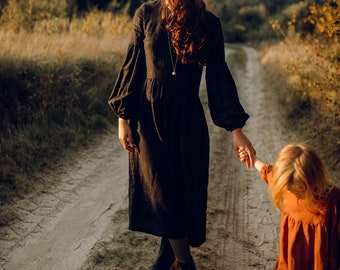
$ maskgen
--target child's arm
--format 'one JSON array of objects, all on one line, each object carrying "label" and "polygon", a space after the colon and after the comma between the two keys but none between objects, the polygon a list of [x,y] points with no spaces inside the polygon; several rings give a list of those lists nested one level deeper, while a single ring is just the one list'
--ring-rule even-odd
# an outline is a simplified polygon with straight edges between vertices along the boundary
[{"label": "child's arm", "polygon": [[[263,161],[256,156],[255,155],[254,166],[259,172],[260,172],[262,180],[268,184],[271,178],[271,170],[272,166]],[[249,157],[247,152],[242,150],[238,152],[238,155],[241,162],[242,162],[246,161]],[[267,166],[267,168],[264,168],[264,166]]]},{"label": "child's arm", "polygon": [[[262,168],[266,163],[260,159],[256,156],[255,155],[254,167],[260,172]],[[247,152],[243,150],[240,150],[238,154],[241,162],[245,162],[249,157]]]},{"label": "child's arm", "polygon": [[272,166],[263,161],[257,157],[255,157],[254,167],[260,172],[262,180],[268,185],[271,180],[272,174],[271,172]]},{"label": "child's arm", "polygon": [[262,168],[266,163],[260,159],[256,156],[255,158],[254,167],[260,172]]}]

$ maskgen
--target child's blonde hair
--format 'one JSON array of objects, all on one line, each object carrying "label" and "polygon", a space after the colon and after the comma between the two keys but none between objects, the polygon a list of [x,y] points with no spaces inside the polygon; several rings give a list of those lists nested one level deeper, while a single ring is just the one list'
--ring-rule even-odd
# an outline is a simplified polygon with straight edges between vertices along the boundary
[{"label": "child's blonde hair", "polygon": [[271,192],[273,204],[282,211],[283,209],[283,197],[286,192],[289,191],[296,195],[299,199],[303,199],[307,208],[314,212],[317,203],[324,201],[334,185],[330,179],[328,171],[315,149],[305,144],[288,144],[279,153],[273,166],[273,170],[272,181],[268,184]]}]

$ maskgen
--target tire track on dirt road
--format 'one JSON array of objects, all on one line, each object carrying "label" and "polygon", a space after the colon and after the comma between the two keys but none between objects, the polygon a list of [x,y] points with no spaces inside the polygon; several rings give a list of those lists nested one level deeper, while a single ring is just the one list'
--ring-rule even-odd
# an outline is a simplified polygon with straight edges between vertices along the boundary
[{"label": "tire track on dirt road", "polygon": [[[207,113],[207,118],[210,130],[211,144],[211,156],[208,209],[208,229],[207,242],[195,252],[201,269],[229,270],[260,270],[273,269],[278,251],[279,222],[280,216],[276,209],[272,206],[266,185],[262,182],[257,171],[253,169],[248,170],[237,158],[232,148],[231,134],[226,135],[224,130],[213,125],[210,117]],[[251,117],[244,128],[245,133],[253,143],[258,155],[269,162],[273,161],[277,153],[283,145],[292,140],[292,135],[284,129],[285,113],[279,102],[277,96],[273,91],[274,83],[264,72],[258,58],[256,50],[250,47],[242,46],[228,46],[226,49],[227,61],[239,90],[240,101]]]}]

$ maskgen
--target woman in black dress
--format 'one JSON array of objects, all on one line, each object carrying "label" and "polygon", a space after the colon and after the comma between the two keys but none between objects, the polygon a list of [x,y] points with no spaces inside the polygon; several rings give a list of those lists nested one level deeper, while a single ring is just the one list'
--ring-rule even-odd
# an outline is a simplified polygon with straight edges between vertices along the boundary
[{"label": "woman in black dress", "polygon": [[206,217],[209,162],[209,134],[203,109],[199,97],[199,89],[203,66],[206,66],[206,82],[210,113],[215,124],[232,132],[233,146],[236,152],[243,150],[249,152],[248,167],[252,167],[255,151],[251,143],[241,130],[249,116],[240,104],[235,83],[225,61],[224,42],[220,20],[206,9],[203,0],[156,0],[142,5],[136,11],[133,22],[133,31],[124,63],[109,99],[109,103],[115,114],[119,118],[118,127],[119,139],[123,147],[129,151],[129,229],[147,233],[162,237],[159,255],[151,269],[155,270],[178,269],[196,269],[190,251],[190,246],[199,247],[206,239]]}]

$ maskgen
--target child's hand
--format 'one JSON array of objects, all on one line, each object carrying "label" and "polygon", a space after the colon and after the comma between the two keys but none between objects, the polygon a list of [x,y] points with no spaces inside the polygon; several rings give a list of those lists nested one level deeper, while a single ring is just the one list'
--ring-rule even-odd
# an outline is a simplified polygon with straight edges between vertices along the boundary
[{"label": "child's hand", "polygon": [[250,159],[249,158],[247,151],[243,150],[240,149],[238,152],[238,156],[241,162],[245,163],[246,162]]},{"label": "child's hand", "polygon": [[[246,163],[249,159],[249,155],[247,151],[243,150],[239,150],[238,152],[238,156],[241,162]],[[254,166],[258,171],[261,171],[262,168],[266,163],[257,157],[255,155],[255,159]]]},{"label": "child's hand", "polygon": [[243,132],[241,128],[237,128],[232,131],[233,145],[234,150],[237,156],[239,151],[242,150],[246,151],[248,155],[248,159],[246,159],[246,162],[244,162],[247,168],[252,168],[254,165],[254,158],[256,154],[256,151],[252,145],[252,144],[245,134]]}]

